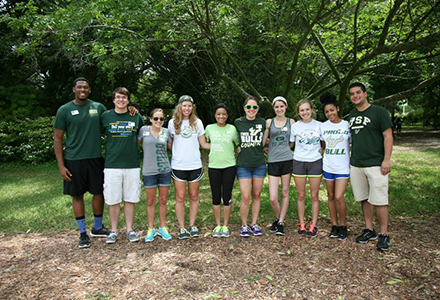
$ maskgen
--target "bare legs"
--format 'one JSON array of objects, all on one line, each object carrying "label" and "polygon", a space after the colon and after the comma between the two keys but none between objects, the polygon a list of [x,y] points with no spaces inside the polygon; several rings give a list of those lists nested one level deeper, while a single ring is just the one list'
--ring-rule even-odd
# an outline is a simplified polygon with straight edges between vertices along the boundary
[{"label": "bare legs", "polygon": [[278,201],[278,192],[280,177],[277,177],[269,175],[269,187],[270,201],[271,205],[276,217],[280,222],[284,222],[285,216],[286,216],[289,204],[289,193],[291,173],[281,176],[281,182],[282,196],[281,207]]},{"label": "bare legs", "polygon": [[[184,204],[186,193],[186,182],[174,180],[175,187],[176,201],[176,214],[179,225],[179,227],[184,227],[185,213],[185,208]],[[195,223],[199,206],[199,201],[198,199],[200,182],[188,182],[188,197],[190,201],[189,214],[189,226],[193,226]]]},{"label": "bare legs", "polygon": [[380,229],[380,233],[384,234],[388,234],[388,217],[389,219],[388,207],[387,205],[381,206],[374,206],[366,200],[365,200],[361,202],[361,203],[364,216],[365,224],[368,229],[373,230],[373,215],[374,217],[373,207],[375,208],[377,217],[379,223]]},{"label": "bare legs", "polygon": [[251,206],[252,212],[252,225],[257,223],[258,218],[260,209],[260,204],[262,187],[264,178],[258,178],[254,177],[252,178],[247,178],[239,179],[239,184],[241,195],[240,215],[242,221],[242,225],[247,225],[247,220],[249,212],[249,206],[252,192],[252,208]]},{"label": "bare legs", "polygon": [[[148,224],[149,228],[154,228],[155,207],[156,201],[156,188],[147,188],[145,189],[147,196],[147,208]],[[166,211],[167,199],[169,191],[169,187],[165,186],[159,186],[159,211],[160,227],[166,227]]]},{"label": "bare legs", "polygon": [[[321,177],[309,177],[310,192],[311,196],[312,204],[312,224],[316,226],[318,218],[319,212],[319,188],[321,181]],[[297,203],[298,214],[300,223],[305,223],[304,217],[305,213],[305,201],[306,185],[307,177],[302,177],[294,176],[295,186],[296,184],[298,202]]]},{"label": "bare legs", "polygon": [[325,181],[328,197],[328,203],[332,225],[338,226],[338,214],[340,219],[339,226],[346,226],[346,204],[344,199],[344,195],[348,182],[348,178],[339,178],[334,181],[326,180]]},{"label": "bare legs", "polygon": [[[135,204],[130,202],[124,202],[124,210],[126,225],[126,232],[129,232],[133,230],[133,223],[135,208]],[[109,212],[111,224],[111,231],[113,232],[117,232],[118,222],[120,214],[120,205],[119,203],[114,205],[109,205]]]}]

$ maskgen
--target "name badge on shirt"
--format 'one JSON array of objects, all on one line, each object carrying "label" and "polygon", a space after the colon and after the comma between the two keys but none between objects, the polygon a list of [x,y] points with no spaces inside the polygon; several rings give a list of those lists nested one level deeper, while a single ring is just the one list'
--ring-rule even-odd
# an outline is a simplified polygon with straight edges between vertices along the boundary
[{"label": "name badge on shirt", "polygon": [[90,109],[89,112],[90,115],[93,115],[98,114],[98,110],[96,109]]},{"label": "name badge on shirt", "polygon": [[149,136],[150,134],[150,132],[143,132],[143,136]]},{"label": "name badge on shirt", "polygon": [[79,113],[79,111],[77,110],[73,110],[72,112],[71,110],[71,115],[78,115]]}]

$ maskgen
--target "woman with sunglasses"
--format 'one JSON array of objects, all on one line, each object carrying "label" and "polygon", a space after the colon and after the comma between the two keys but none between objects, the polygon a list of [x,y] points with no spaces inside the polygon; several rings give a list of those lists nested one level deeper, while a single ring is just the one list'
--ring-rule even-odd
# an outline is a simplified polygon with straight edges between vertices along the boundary
[{"label": "woman with sunglasses", "polygon": [[[229,115],[227,107],[223,103],[219,103],[214,108],[214,118],[216,123],[207,126],[205,132],[206,140],[210,142],[209,163],[209,177],[212,195],[213,210],[215,219],[217,225],[213,231],[213,237],[229,237],[230,233],[228,227],[232,206],[232,193],[236,170],[235,149],[239,142],[238,132],[234,126],[227,123]],[[224,217],[223,226],[221,226],[221,210],[220,206],[223,195],[223,205]]]},{"label": "woman with sunglasses", "polygon": [[[143,167],[142,171],[145,190],[147,197],[147,206],[148,228],[147,234],[145,238],[145,242],[153,242],[155,235],[160,235],[163,239],[168,240],[172,238],[166,225],[166,214],[167,198],[171,184],[170,165],[167,153],[167,147],[171,145],[171,136],[167,128],[163,128],[164,118],[163,109],[157,108],[151,111],[150,116],[151,125],[142,127],[139,132],[138,137],[139,143],[142,143],[143,151]],[[156,196],[157,188],[159,191],[159,215],[160,225],[157,231],[154,226],[155,209],[156,201]]]},{"label": "woman with sunglasses", "polygon": [[[341,240],[347,239],[346,212],[346,204],[344,199],[344,195],[348,182],[350,170],[349,145],[351,136],[348,122],[339,118],[339,107],[334,94],[326,93],[320,96],[320,102],[324,105],[324,112],[328,120],[321,125],[321,136],[325,143],[325,149],[323,161],[323,175],[327,189],[329,210],[332,223],[332,227],[329,237]],[[338,214],[339,216],[339,225],[338,222]]]},{"label": "woman with sunglasses", "polygon": [[[237,161],[237,174],[241,195],[240,212],[242,223],[240,236],[245,237],[249,237],[251,231],[254,236],[262,235],[262,231],[257,224],[260,208],[261,193],[264,179],[266,175],[266,166],[265,157],[263,151],[263,137],[266,126],[265,120],[257,117],[259,109],[259,102],[257,98],[250,96],[245,100],[243,107],[246,115],[235,120],[234,124],[240,136],[240,151]],[[252,195],[252,220],[250,228],[248,225],[249,206]]]},{"label": "woman with sunglasses", "polygon": [[[295,143],[292,171],[297,191],[297,206],[300,225],[298,232],[299,235],[310,237],[315,237],[318,232],[317,223],[319,212],[319,187],[321,182],[322,170],[322,147],[320,137],[320,130],[321,122],[315,120],[316,114],[310,101],[306,99],[299,101],[296,106],[296,111],[299,121],[292,125],[291,130],[290,141]],[[306,228],[306,224],[304,219],[305,209],[306,188],[307,178],[309,179],[310,193],[312,204],[312,221],[308,230]]]},{"label": "woman with sunglasses", "polygon": [[[209,143],[206,144],[204,127],[202,121],[196,116],[196,109],[193,98],[187,95],[183,95],[179,99],[173,115],[173,119],[169,120],[168,128],[172,138],[172,148],[171,175],[174,181],[176,200],[175,210],[179,226],[179,239],[186,239],[190,237],[199,237],[199,230],[195,225],[199,204],[198,198],[200,181],[204,175],[202,165],[201,157],[199,149],[201,145],[204,149],[209,149]],[[189,213],[189,227],[187,230],[184,225],[185,217],[185,200],[187,183],[188,183]]]},{"label": "woman with sunglasses", "polygon": [[[275,118],[266,120],[266,128],[263,140],[269,139],[268,156],[269,192],[270,202],[276,217],[276,219],[270,228],[270,232],[274,232],[278,235],[284,235],[284,220],[286,216],[289,204],[289,192],[293,157],[290,145],[290,134],[291,126],[294,122],[294,120],[286,117],[285,114],[288,106],[287,101],[284,97],[279,96],[273,99],[272,105],[276,115]],[[282,194],[281,207],[278,201],[278,193],[280,178]]]}]

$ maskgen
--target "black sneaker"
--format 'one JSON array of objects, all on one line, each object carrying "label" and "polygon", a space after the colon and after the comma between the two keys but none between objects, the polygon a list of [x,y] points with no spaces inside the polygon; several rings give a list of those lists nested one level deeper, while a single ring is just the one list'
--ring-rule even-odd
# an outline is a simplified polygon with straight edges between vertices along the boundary
[{"label": "black sneaker", "polygon": [[338,236],[338,240],[346,240],[347,238],[347,226],[340,226],[339,229]]},{"label": "black sneaker", "polygon": [[279,222],[277,225],[276,232],[277,235],[281,235],[283,236],[285,235],[284,228],[284,224],[283,222]]},{"label": "black sneaker", "polygon": [[80,235],[79,241],[78,243],[78,247],[81,248],[89,248],[90,246],[90,240],[89,236],[85,233],[81,234]]},{"label": "black sneaker", "polygon": [[106,228],[103,226],[101,229],[97,230],[93,228],[90,233],[91,236],[94,237],[103,237],[107,238],[111,231]]},{"label": "black sneaker", "polygon": [[279,221],[277,218],[272,224],[269,229],[270,231],[275,233],[276,231],[277,233],[277,228]]},{"label": "black sneaker", "polygon": [[339,231],[339,227],[335,225],[333,225],[331,229],[331,231],[329,235],[330,238],[337,238],[338,236]]},{"label": "black sneaker", "polygon": [[389,249],[390,243],[390,239],[389,235],[385,234],[379,234],[379,237],[378,242],[376,248],[379,251],[386,251]]},{"label": "black sneaker", "polygon": [[371,240],[375,240],[377,239],[377,235],[375,231],[370,229],[366,228],[361,235],[356,238],[356,242],[359,243],[366,243]]}]

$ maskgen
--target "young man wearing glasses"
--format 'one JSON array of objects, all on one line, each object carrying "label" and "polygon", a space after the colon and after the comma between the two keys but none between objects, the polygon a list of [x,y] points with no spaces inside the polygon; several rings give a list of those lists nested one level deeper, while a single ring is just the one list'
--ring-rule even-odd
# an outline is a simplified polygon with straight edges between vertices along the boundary
[{"label": "young man wearing glasses", "polygon": [[128,105],[130,101],[130,93],[125,87],[118,87],[113,93],[113,101],[115,108],[102,114],[101,119],[101,123],[107,138],[105,156],[104,181],[104,196],[106,204],[109,205],[109,211],[111,222],[111,231],[105,243],[110,244],[115,243],[118,237],[117,228],[120,211],[120,204],[123,199],[124,203],[124,211],[126,223],[126,232],[125,237],[131,242],[135,242],[139,241],[139,236],[133,229],[133,223],[135,208],[135,203],[139,202],[141,190],[140,173],[140,160],[137,139],[137,134],[139,130],[144,124],[142,117],[138,114],[131,116],[128,110]]}]

